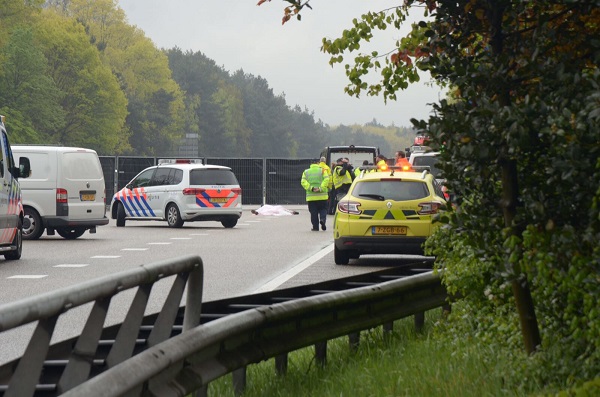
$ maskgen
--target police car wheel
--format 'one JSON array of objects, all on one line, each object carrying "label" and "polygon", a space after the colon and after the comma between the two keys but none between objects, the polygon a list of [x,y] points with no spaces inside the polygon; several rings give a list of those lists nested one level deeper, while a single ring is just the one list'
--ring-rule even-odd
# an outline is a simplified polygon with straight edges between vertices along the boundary
[{"label": "police car wheel", "polygon": [[40,216],[36,210],[28,207],[24,208],[24,220],[23,225],[22,238],[26,240],[35,240],[40,238],[44,231],[43,223]]},{"label": "police car wheel", "polygon": [[71,240],[75,239],[81,236],[85,233],[86,229],[82,227],[77,227],[75,228],[57,228],[56,231],[60,236],[66,239]]},{"label": "police car wheel", "polygon": [[20,260],[22,253],[22,243],[23,237],[21,220],[19,220],[17,226],[17,230],[15,236],[11,245],[16,247],[14,250],[4,253],[5,260]]},{"label": "police car wheel", "polygon": [[335,245],[334,247],[334,260],[336,265],[345,265],[349,263],[349,255],[347,251],[345,251],[339,250]]},{"label": "police car wheel", "polygon": [[229,219],[221,221],[222,225],[226,228],[233,228],[237,223],[237,219]]},{"label": "police car wheel", "polygon": [[180,213],[178,208],[175,204],[171,204],[167,207],[166,214],[167,222],[169,227],[176,228],[180,228],[183,226],[184,222],[180,215]]},{"label": "police car wheel", "polygon": [[125,226],[125,215],[126,217],[124,205],[120,202],[117,203],[117,208],[116,225],[117,227],[121,227]]}]

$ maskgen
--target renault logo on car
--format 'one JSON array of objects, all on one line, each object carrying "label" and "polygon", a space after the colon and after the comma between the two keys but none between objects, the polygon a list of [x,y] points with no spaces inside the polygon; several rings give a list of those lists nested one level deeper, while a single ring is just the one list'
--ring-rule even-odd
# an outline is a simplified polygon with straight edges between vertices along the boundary
[{"label": "renault logo on car", "polygon": [[387,202],[386,206],[387,206],[388,209],[391,209],[392,205],[392,203],[391,202]]}]

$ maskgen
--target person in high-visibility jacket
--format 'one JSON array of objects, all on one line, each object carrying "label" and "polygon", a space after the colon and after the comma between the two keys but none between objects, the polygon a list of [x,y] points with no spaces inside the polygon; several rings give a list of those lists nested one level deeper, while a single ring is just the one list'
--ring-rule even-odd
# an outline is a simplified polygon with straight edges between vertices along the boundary
[{"label": "person in high-visibility jacket", "polygon": [[405,152],[401,151],[397,151],[395,155],[396,161],[395,165],[399,167],[401,167],[402,171],[411,171],[412,167],[410,163],[406,158]]},{"label": "person in high-visibility jacket", "polygon": [[335,208],[332,213],[330,209],[331,208],[331,204],[333,200],[334,194],[332,171],[332,169],[326,162],[326,157],[322,156],[320,159],[320,163],[319,164],[322,169],[327,173],[329,177],[328,192],[328,204],[327,202],[328,211],[327,209],[328,214],[334,214],[335,212]]},{"label": "person in high-visibility jacket", "polygon": [[387,170],[387,159],[384,155],[380,154],[376,157],[376,160],[377,172],[379,172]]},{"label": "person in high-visibility jacket", "polygon": [[337,160],[337,164],[333,172],[333,184],[335,189],[338,196],[341,194],[345,195],[349,190],[352,183],[352,167],[347,158],[341,158]]},{"label": "person in high-visibility jacket", "polygon": [[301,180],[301,186],[305,189],[309,212],[311,216],[311,222],[312,226],[311,231],[319,231],[319,223],[322,230],[326,230],[326,225],[327,207],[329,176],[320,165],[320,159],[315,158],[309,168],[303,172]]},{"label": "person in high-visibility jacket", "polygon": [[321,157],[320,160],[319,165],[329,177],[329,181],[328,188],[329,192],[333,187],[332,169],[325,163],[326,159],[325,157]]},{"label": "person in high-visibility jacket", "polygon": [[355,177],[358,177],[361,173],[362,171],[366,171],[368,172],[365,167],[369,166],[369,164],[368,160],[364,160],[361,167],[359,167],[355,168],[354,173],[355,173]]}]

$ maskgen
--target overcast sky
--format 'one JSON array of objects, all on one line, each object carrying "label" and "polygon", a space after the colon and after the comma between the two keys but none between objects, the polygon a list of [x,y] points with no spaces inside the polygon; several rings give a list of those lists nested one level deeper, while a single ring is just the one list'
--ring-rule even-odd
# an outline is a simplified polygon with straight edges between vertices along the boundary
[{"label": "overcast sky", "polygon": [[[125,11],[129,23],[138,27],[160,48],[178,47],[185,51],[201,52],[231,73],[241,69],[246,73],[265,78],[276,95],[284,94],[288,105],[292,107],[296,105],[314,112],[315,119],[333,126],[340,124],[364,124],[375,119],[383,125],[410,126],[409,118],[427,118],[431,110],[430,103],[439,101],[440,89],[419,83],[398,94],[398,99],[385,104],[382,97],[351,97],[343,92],[347,82],[343,65],[337,64],[333,68],[328,64],[329,56],[320,51],[322,37],[334,39],[340,37],[344,29],[352,27],[351,20],[368,11],[377,11],[402,4],[402,0],[311,0],[312,10],[306,8],[300,21],[292,20],[282,26],[284,1],[276,0],[257,6],[258,0],[119,0],[120,7]],[[406,32],[389,29],[371,47],[360,49],[364,52],[376,49],[382,54],[394,48],[395,42]],[[429,80],[428,76],[422,76],[422,80]]]}]

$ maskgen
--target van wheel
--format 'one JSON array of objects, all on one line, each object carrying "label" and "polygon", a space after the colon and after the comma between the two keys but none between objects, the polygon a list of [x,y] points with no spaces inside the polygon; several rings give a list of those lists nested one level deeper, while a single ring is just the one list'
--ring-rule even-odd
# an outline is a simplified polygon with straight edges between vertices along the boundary
[{"label": "van wheel", "polygon": [[124,205],[120,202],[117,203],[117,207],[116,226],[119,227],[124,227],[125,225],[125,219],[126,215]]},{"label": "van wheel", "polygon": [[35,240],[40,238],[44,231],[43,223],[40,216],[36,210],[27,206],[24,210],[24,217],[22,233],[22,238],[25,240]]},{"label": "van wheel", "polygon": [[14,250],[4,253],[5,260],[20,260],[22,253],[22,243],[23,237],[21,220],[19,219],[17,226],[16,232],[15,236],[11,245],[17,247]]},{"label": "van wheel", "polygon": [[334,260],[336,265],[345,265],[349,263],[349,255],[347,251],[345,251],[339,250],[335,245],[334,247]]},{"label": "van wheel", "polygon": [[237,219],[226,219],[228,220],[223,220],[221,221],[222,225],[226,228],[231,228],[235,227],[237,223]]},{"label": "van wheel", "polygon": [[56,229],[56,232],[62,237],[69,240],[77,239],[77,238],[82,236],[85,233],[86,229],[81,227],[77,227],[73,228],[60,228]]},{"label": "van wheel", "polygon": [[180,213],[178,207],[174,204],[169,204],[166,211],[166,216],[167,222],[169,227],[176,228],[180,228],[183,226],[184,222],[180,215]]}]

